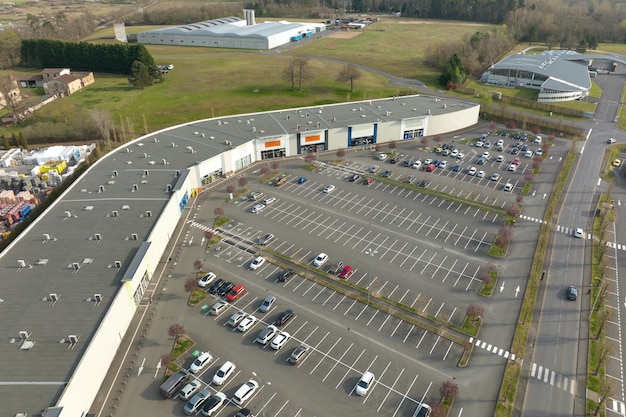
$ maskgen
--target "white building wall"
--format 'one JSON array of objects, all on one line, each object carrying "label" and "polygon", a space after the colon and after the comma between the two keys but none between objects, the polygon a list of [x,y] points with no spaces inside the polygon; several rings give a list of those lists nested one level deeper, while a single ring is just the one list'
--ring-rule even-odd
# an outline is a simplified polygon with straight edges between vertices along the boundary
[{"label": "white building wall", "polygon": [[465,109],[461,109],[453,113],[434,115],[429,115],[427,129],[425,132],[425,136],[431,136],[439,134],[443,134],[472,126],[477,122],[479,114],[480,106],[476,105]]},{"label": "white building wall", "polygon": [[63,416],[82,416],[87,414],[96,397],[101,385],[117,352],[123,338],[134,316],[134,303],[128,289],[122,286],[117,293],[102,322],[78,364],[62,395],[56,405],[63,408]]}]

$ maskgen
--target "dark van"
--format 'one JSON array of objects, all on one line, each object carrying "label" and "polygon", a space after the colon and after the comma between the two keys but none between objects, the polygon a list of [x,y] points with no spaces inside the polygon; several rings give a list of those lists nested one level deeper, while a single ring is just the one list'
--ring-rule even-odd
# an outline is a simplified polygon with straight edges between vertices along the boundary
[{"label": "dark van", "polygon": [[177,391],[186,383],[189,377],[188,373],[184,371],[179,371],[168,378],[160,387],[160,393],[163,399],[167,399],[172,398]]}]

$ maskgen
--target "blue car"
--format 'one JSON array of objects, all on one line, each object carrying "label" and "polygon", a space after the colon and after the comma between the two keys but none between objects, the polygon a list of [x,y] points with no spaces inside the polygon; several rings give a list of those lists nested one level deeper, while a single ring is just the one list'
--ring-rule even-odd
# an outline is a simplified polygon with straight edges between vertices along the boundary
[{"label": "blue car", "polygon": [[302,184],[306,182],[307,182],[307,178],[305,177],[301,177],[299,178],[298,178],[297,182],[298,184]]}]

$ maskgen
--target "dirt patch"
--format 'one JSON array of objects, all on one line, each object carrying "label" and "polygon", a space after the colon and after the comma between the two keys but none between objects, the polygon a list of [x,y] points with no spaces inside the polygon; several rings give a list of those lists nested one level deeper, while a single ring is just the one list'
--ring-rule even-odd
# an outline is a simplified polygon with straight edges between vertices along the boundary
[{"label": "dirt patch", "polygon": [[345,31],[339,30],[334,33],[328,36],[329,37],[333,38],[346,39],[350,39],[360,34],[362,32],[355,30],[349,31],[351,30]]},{"label": "dirt patch", "polygon": [[402,25],[411,25],[420,24],[429,25],[434,24],[443,25],[448,24],[457,26],[484,26],[484,24],[480,23],[465,22],[459,21],[451,21],[429,20],[424,20],[419,19],[415,20],[400,20],[395,23]]}]

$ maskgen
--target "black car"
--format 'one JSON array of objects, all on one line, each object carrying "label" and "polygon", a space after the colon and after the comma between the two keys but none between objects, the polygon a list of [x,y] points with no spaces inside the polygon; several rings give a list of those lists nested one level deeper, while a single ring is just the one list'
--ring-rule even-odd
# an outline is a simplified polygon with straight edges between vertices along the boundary
[{"label": "black car", "polygon": [[285,311],[275,320],[273,324],[276,326],[281,326],[287,323],[295,314],[296,313],[292,310],[290,309]]},{"label": "black car", "polygon": [[519,153],[519,148],[515,147],[511,150],[511,154],[515,155]]},{"label": "black car", "polygon": [[283,270],[278,276],[278,281],[281,282],[285,282],[291,277],[295,275],[295,271],[290,269],[285,269],[287,270]]},{"label": "black car", "polygon": [[567,297],[568,300],[575,301],[577,298],[578,293],[578,289],[574,286],[569,286],[567,289],[566,293]]},{"label": "black car", "polygon": [[218,290],[226,281],[223,279],[218,279],[210,286],[208,291],[209,291],[210,294],[216,294]]},{"label": "black car", "polygon": [[393,164],[397,164],[399,162],[400,158],[399,156],[396,156],[390,160],[390,163]]},{"label": "black car", "polygon": [[386,178],[391,176],[392,172],[391,170],[387,170],[382,173],[381,172],[381,177],[385,177]]},{"label": "black car", "polygon": [[461,166],[459,165],[455,165],[452,169],[453,172],[459,172],[461,170]]},{"label": "black car", "polygon": [[242,408],[244,409],[240,409],[235,415],[235,417],[251,417],[252,415],[252,414],[251,410],[247,408]]},{"label": "black car", "polygon": [[225,295],[234,288],[234,284],[231,282],[225,282],[219,288],[217,292],[217,293],[219,296],[223,296]]},{"label": "black car", "polygon": [[353,174],[349,179],[350,182],[354,182],[358,180],[359,178],[360,180],[360,175],[358,174]]},{"label": "black car", "polygon": [[427,180],[423,180],[417,185],[420,187],[427,187],[430,183],[431,182]]},{"label": "black car", "polygon": [[411,166],[411,162],[409,160],[405,160],[404,162],[403,160],[403,166],[405,167],[409,167]]}]

